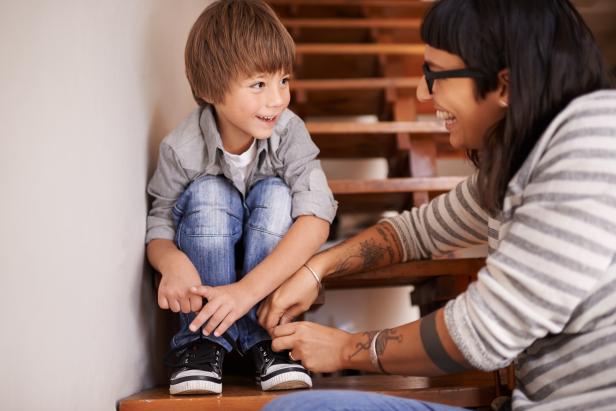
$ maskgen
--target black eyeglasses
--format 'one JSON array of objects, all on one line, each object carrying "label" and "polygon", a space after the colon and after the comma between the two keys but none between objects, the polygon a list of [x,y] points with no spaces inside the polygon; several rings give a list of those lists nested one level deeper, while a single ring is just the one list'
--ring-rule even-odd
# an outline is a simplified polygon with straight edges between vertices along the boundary
[{"label": "black eyeglasses", "polygon": [[433,88],[434,80],[438,79],[453,78],[464,78],[468,77],[475,78],[482,78],[486,76],[485,74],[478,70],[470,68],[466,69],[451,70],[435,72],[431,71],[427,63],[423,63],[423,71],[426,81],[428,88],[429,93],[432,94],[433,92]]}]

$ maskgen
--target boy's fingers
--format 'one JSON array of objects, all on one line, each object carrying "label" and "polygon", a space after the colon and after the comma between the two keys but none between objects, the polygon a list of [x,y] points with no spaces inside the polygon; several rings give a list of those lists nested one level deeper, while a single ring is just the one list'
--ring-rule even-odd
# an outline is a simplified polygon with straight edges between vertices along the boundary
[{"label": "boy's fingers", "polygon": [[204,286],[202,285],[200,286],[194,286],[190,288],[190,292],[194,294],[199,295],[202,297],[208,298],[209,299],[212,288],[212,287],[208,286]]},{"label": "boy's fingers", "polygon": [[280,325],[273,328],[272,335],[274,338],[288,336],[294,334],[297,328],[297,323],[287,323],[289,324]]},{"label": "boy's fingers", "polygon": [[191,323],[189,328],[193,333],[202,326],[217,310],[220,304],[213,302],[209,302],[211,303],[207,303]]},{"label": "boy's fingers", "polygon": [[190,307],[192,312],[196,312],[198,311],[202,308],[203,302],[202,297],[198,296],[194,296],[190,297]]},{"label": "boy's fingers", "polygon": [[159,297],[158,303],[161,309],[169,309],[169,304],[166,298],[164,297]]},{"label": "boy's fingers", "polygon": [[202,332],[206,335],[210,335],[229,313],[230,309],[225,306],[221,306],[211,317],[204,328]]},{"label": "boy's fingers", "polygon": [[180,305],[177,300],[173,300],[169,301],[170,310],[173,311],[175,313],[177,313],[181,311],[181,309]]},{"label": "boy's fingers", "polygon": [[182,313],[187,314],[191,312],[191,306],[189,298],[183,298],[180,302],[181,309]]},{"label": "boy's fingers", "polygon": [[292,335],[287,336],[279,337],[272,339],[272,350],[278,352],[286,350],[292,350],[294,347],[296,336]]},{"label": "boy's fingers", "polygon": [[235,321],[235,320],[234,316],[230,313],[230,314],[226,316],[224,320],[223,320],[215,331],[215,336],[220,336],[224,334],[228,329]]}]

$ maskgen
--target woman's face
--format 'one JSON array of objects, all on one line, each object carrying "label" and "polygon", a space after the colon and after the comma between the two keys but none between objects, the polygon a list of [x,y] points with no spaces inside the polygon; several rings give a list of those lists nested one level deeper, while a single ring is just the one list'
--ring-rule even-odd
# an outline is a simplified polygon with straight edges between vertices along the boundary
[{"label": "woman's face", "polygon": [[[418,100],[424,102],[431,100],[439,118],[445,119],[445,123],[450,135],[450,142],[453,147],[461,149],[481,149],[487,130],[505,116],[507,103],[507,72],[502,72],[499,76],[499,85],[496,90],[490,92],[482,99],[475,95],[474,78],[450,78],[434,80],[431,96],[425,81],[421,81],[417,91]],[[442,50],[426,46],[425,53],[425,62],[433,72],[461,69],[465,68],[465,64],[460,57]]]}]

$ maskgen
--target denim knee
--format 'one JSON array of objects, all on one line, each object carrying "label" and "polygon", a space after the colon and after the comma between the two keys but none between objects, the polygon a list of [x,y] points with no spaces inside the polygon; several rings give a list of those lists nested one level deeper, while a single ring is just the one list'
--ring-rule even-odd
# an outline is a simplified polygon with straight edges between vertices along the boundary
[{"label": "denim knee", "polygon": [[279,178],[271,177],[260,181],[251,188],[246,199],[246,203],[249,214],[246,226],[249,229],[272,235],[280,238],[284,236],[293,222],[291,215],[292,203],[292,198],[290,188]]},{"label": "denim knee", "polygon": [[179,198],[172,211],[176,224],[176,243],[181,249],[185,248],[186,244],[200,238],[219,238],[238,239],[242,233],[242,224],[244,212],[240,194],[226,178],[218,176],[205,176],[191,183]]}]

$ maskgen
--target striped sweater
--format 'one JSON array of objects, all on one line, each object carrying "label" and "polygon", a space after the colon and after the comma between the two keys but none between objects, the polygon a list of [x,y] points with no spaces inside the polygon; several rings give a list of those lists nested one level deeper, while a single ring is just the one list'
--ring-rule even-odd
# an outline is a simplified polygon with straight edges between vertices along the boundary
[{"label": "striped sweater", "polygon": [[616,91],[605,90],[579,97],[554,119],[508,186],[502,213],[496,217],[488,215],[476,202],[475,176],[470,177],[451,191],[424,205],[387,220],[395,229],[405,251],[404,260],[427,258],[488,241],[489,253],[485,266],[478,274],[478,280],[469,286],[468,290],[446,305],[445,318],[448,331],[464,356],[475,368],[493,371],[515,361],[516,385],[512,400],[514,410],[591,410],[616,409]]}]

